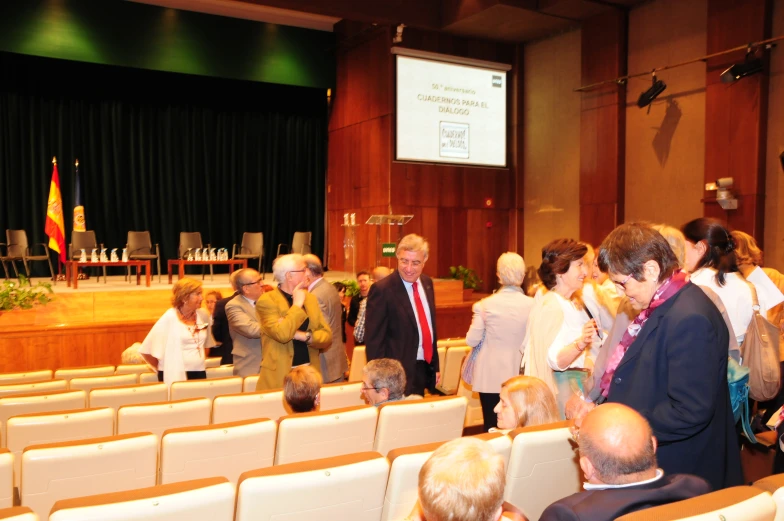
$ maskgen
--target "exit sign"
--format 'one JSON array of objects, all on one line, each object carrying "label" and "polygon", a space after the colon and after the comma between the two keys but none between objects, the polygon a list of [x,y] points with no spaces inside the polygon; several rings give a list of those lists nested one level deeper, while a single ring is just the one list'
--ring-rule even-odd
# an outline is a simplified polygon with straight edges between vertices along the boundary
[{"label": "exit sign", "polygon": [[382,257],[395,257],[396,247],[395,243],[383,243],[382,246]]}]

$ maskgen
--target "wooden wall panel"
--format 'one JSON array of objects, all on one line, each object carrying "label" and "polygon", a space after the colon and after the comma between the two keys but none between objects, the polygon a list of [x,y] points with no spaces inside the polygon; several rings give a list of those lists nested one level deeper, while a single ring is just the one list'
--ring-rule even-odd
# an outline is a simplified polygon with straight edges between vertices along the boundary
[{"label": "wooden wall panel", "polygon": [[[767,122],[767,139],[765,205],[765,227],[764,234],[765,254],[764,258],[765,264],[784,272],[784,169],[778,157],[784,153],[784,85],[784,54],[779,46],[770,56],[769,88]],[[772,35],[784,35],[784,0],[775,0],[773,10]]]},{"label": "wooden wall panel", "polygon": [[[737,211],[723,211],[713,200],[715,193],[705,193],[705,214],[719,218],[733,228],[745,231],[762,241],[764,234],[764,221],[765,159],[768,99],[768,72],[744,78],[731,84],[720,83],[720,73],[731,65],[744,60],[744,52],[709,59],[706,74],[705,182],[710,182],[722,177],[734,177],[734,190],[739,194],[739,204],[750,205]],[[772,5],[770,0],[743,1],[735,0],[708,0],[708,13],[707,53],[713,53],[770,37]],[[763,62],[769,62],[766,54]]]}]

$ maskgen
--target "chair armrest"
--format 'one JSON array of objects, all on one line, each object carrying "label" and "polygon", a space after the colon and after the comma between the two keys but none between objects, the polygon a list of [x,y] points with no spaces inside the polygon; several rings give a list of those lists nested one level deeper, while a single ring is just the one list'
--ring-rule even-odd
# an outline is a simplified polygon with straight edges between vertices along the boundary
[{"label": "chair armrest", "polygon": [[155,245],[156,254],[159,258],[160,257],[159,246],[159,245],[157,242]]},{"label": "chair armrest", "polygon": [[46,252],[47,256],[49,255],[49,249],[47,244],[45,243],[33,243],[32,245],[28,247],[26,252],[25,253],[26,256],[29,256],[33,254],[33,249],[34,247],[39,245],[43,247],[45,252]]},{"label": "chair armrest", "polygon": [[235,257],[236,253],[237,244],[235,242],[232,247],[232,260]]}]

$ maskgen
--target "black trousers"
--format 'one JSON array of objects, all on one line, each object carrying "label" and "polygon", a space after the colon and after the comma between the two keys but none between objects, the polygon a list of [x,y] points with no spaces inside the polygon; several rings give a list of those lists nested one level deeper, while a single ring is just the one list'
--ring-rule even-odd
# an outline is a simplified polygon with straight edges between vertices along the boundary
[{"label": "black trousers", "polygon": [[411,384],[411,394],[425,395],[425,389],[427,389],[433,394],[440,395],[444,394],[435,389],[435,373],[430,364],[429,364],[423,360],[417,360],[414,373]]},{"label": "black trousers", "polygon": [[[206,371],[186,371],[187,380],[195,380],[206,379]],[[164,375],[164,371],[158,371],[158,381],[163,382]]]},{"label": "black trousers", "polygon": [[500,400],[500,393],[478,393],[482,409],[484,424],[484,431],[488,432],[490,428],[497,427],[497,416],[494,409]]}]

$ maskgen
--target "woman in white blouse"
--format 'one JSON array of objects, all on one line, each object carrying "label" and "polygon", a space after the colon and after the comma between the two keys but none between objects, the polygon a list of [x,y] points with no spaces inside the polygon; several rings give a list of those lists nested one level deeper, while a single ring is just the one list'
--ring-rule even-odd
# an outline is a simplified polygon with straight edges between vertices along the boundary
[{"label": "woman in white blouse", "polygon": [[548,291],[535,304],[529,319],[530,325],[523,345],[524,371],[525,376],[534,376],[544,381],[557,397],[559,412],[563,418],[564,406],[574,391],[582,391],[584,382],[589,378],[593,362],[589,356],[589,352],[598,352],[601,342],[599,335],[601,328],[594,317],[598,317],[598,310],[591,304],[587,307],[581,292],[589,270],[585,263],[586,246],[571,239],[557,239],[542,248],[542,262],[537,272]]},{"label": "woman in white blouse", "polygon": [[499,402],[502,383],[519,374],[519,369],[522,356],[518,347],[524,338],[529,315],[535,299],[525,295],[521,287],[525,274],[525,263],[522,257],[516,253],[509,252],[501,255],[497,262],[497,275],[502,287],[497,292],[473,305],[473,320],[466,336],[466,344],[474,348],[482,342],[482,346],[477,356],[474,367],[472,389],[479,393],[483,414],[485,432],[496,426],[496,415],[493,410]]},{"label": "woman in white blouse", "polygon": [[143,342],[139,351],[149,365],[158,372],[158,380],[170,385],[177,381],[206,378],[205,361],[205,348],[212,347],[208,330],[210,318],[209,313],[201,308],[203,298],[201,281],[186,277],[179,280],[173,287],[172,308],[166,311],[156,323]]}]

